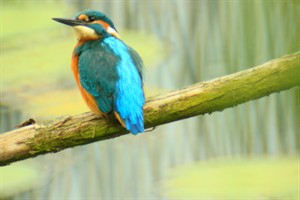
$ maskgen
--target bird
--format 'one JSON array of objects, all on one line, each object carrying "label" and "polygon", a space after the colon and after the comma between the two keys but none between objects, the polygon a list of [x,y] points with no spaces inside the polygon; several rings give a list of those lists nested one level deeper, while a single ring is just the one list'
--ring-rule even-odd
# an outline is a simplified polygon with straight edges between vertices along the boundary
[{"label": "bird", "polygon": [[77,42],[72,54],[71,67],[75,81],[85,102],[92,112],[108,119],[113,116],[119,121],[121,125],[134,135],[144,132],[144,120],[143,107],[145,103],[145,97],[143,87],[143,73],[144,65],[142,59],[136,51],[122,41],[112,21],[108,16],[101,12],[96,10],[89,9],[77,13],[73,19],[59,18],[51,18],[60,23],[73,27],[77,38]]}]

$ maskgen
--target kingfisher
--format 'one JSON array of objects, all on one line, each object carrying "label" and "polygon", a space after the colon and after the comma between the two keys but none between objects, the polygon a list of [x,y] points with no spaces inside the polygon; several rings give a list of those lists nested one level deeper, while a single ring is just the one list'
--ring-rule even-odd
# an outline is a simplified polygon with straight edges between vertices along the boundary
[{"label": "kingfisher", "polygon": [[143,88],[143,69],[144,67],[142,59],[136,51],[121,40],[117,31],[111,19],[101,12],[89,9],[78,13],[74,19],[52,18],[56,21],[73,27],[77,38],[77,43],[72,53],[71,68],[77,85],[84,100],[92,112],[108,119],[113,115],[119,121],[122,126],[135,135],[144,132],[144,124],[143,107],[145,102],[145,98]]}]

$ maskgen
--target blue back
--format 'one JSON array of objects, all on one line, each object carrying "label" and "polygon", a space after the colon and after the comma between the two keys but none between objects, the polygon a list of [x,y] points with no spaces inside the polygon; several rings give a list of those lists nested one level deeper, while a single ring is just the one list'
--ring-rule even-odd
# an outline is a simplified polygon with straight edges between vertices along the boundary
[{"label": "blue back", "polygon": [[103,39],[89,41],[78,47],[75,52],[79,57],[79,64],[80,81],[84,89],[92,95],[96,101],[100,111],[106,113],[117,112],[126,125],[126,127],[131,133],[136,134],[140,132],[144,132],[143,106],[145,102],[142,79],[142,71],[143,65],[142,61],[136,52],[125,44],[120,40],[114,37],[106,37]]}]

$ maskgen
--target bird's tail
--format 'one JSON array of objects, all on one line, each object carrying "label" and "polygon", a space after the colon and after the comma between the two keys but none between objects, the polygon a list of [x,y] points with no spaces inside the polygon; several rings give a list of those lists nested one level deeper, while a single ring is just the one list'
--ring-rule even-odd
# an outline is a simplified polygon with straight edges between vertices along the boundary
[{"label": "bird's tail", "polygon": [[115,115],[118,120],[124,128],[125,128],[133,134],[136,135],[136,134],[144,132],[144,122],[143,115],[133,117],[135,118],[133,119],[129,117],[124,120],[123,120],[117,112],[114,112]]}]

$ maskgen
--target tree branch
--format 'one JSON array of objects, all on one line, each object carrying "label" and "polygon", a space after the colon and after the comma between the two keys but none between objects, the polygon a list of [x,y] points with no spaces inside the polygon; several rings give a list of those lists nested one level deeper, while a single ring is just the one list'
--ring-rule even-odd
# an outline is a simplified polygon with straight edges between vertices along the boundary
[{"label": "tree branch", "polygon": [[[263,97],[275,92],[279,92],[300,85],[300,51],[268,62],[262,65],[246,70],[209,81],[196,84],[177,91],[154,97],[149,99],[144,107],[145,123],[146,128],[152,127],[206,113],[210,113],[223,110],[251,100]],[[90,113],[85,113],[80,115],[63,117],[54,121],[41,124],[36,124],[17,129],[0,135],[0,166],[6,165],[16,161],[52,152],[56,152],[64,149],[120,136],[129,133],[115,121],[109,122]]]}]

